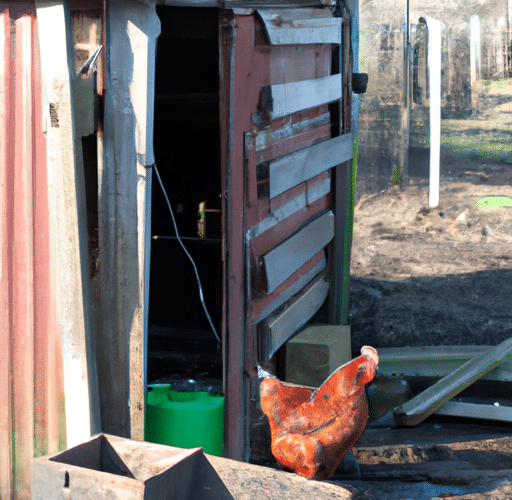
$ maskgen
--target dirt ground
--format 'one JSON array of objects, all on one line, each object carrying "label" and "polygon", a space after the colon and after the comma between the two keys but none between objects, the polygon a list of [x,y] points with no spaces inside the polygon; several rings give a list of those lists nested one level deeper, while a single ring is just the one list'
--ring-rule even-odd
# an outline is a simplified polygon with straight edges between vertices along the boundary
[{"label": "dirt ground", "polygon": [[[476,200],[491,196],[512,198],[512,81],[484,86],[480,111],[465,119],[443,121],[444,137],[441,160],[440,205],[435,208],[428,208],[428,151],[411,151],[409,186],[403,190],[396,186],[375,195],[363,195],[356,207],[352,253],[349,320],[352,327],[352,350],[355,355],[364,344],[380,347],[474,345],[494,345],[512,336],[512,207],[486,210],[477,207]],[[427,421],[424,428],[408,430],[392,428],[368,429],[356,449],[358,481],[343,482],[343,477],[336,478],[337,483],[351,489],[354,499],[454,498],[455,499],[512,499],[512,425],[498,429],[491,427],[473,428],[471,423],[460,419],[456,424]],[[435,436],[440,428],[448,430],[446,438],[436,441]],[[398,439],[380,444],[379,439],[393,435]],[[419,435],[424,437],[424,445],[418,446]]]},{"label": "dirt ground", "polygon": [[361,345],[368,344],[378,347],[390,347],[430,345],[494,345],[512,335],[512,208],[480,209],[475,202],[483,197],[494,196],[512,197],[512,165],[443,153],[441,163],[440,206],[428,209],[428,182],[423,176],[411,177],[410,186],[403,190],[396,186],[375,196],[362,197],[355,216],[352,253],[349,322],[352,326],[353,351],[358,351]]},{"label": "dirt ground", "polygon": [[464,118],[442,119],[439,206],[430,210],[428,203],[428,183],[429,165],[428,150],[411,150],[409,165],[410,183],[403,191],[397,185],[376,195],[363,195],[356,206],[352,252],[349,322],[352,326],[353,351],[357,353],[362,344],[385,347],[432,345],[494,345],[512,335],[512,207],[487,210],[479,209],[475,202],[483,197],[500,196],[512,198],[512,78],[481,83],[480,108]]}]

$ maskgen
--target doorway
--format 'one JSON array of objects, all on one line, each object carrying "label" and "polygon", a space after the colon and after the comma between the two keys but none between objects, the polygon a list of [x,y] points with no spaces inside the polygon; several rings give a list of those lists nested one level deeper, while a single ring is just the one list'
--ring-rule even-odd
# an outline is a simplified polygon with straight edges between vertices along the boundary
[{"label": "doorway", "polygon": [[[161,21],[161,32],[157,47],[154,126],[154,147],[156,163],[173,212],[179,236],[195,263],[202,286],[204,301],[216,331],[220,335],[222,319],[222,234],[220,152],[218,8],[157,7],[157,13]],[[159,180],[154,176],[152,199],[151,256],[148,343],[148,383],[180,379],[212,379],[222,384],[222,361],[221,350],[202,306],[194,268],[179,242]]]}]

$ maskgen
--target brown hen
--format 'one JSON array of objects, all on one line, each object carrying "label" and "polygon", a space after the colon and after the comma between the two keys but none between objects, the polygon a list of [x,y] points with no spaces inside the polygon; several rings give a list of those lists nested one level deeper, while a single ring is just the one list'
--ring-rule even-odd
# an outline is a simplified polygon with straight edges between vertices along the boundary
[{"label": "brown hen", "polygon": [[284,466],[308,478],[328,479],[334,472],[346,454],[360,438],[365,429],[368,419],[368,406],[364,386],[374,378],[378,360],[378,353],[373,347],[365,346],[361,349],[361,355],[337,369],[329,377],[318,390],[314,391],[305,387],[284,385],[275,378],[265,378],[260,385],[261,406],[270,423],[273,455]]}]

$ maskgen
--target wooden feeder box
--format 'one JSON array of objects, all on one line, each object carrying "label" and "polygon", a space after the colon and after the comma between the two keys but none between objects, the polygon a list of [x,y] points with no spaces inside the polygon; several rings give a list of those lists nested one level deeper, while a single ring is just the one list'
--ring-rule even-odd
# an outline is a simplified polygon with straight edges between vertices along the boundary
[{"label": "wooden feeder box", "polygon": [[137,500],[220,499],[233,500],[232,496],[200,448],[196,448],[188,450],[101,434],[84,443],[62,452],[33,460],[33,499],[50,500],[75,498],[83,500],[104,499],[116,500],[126,499]]}]

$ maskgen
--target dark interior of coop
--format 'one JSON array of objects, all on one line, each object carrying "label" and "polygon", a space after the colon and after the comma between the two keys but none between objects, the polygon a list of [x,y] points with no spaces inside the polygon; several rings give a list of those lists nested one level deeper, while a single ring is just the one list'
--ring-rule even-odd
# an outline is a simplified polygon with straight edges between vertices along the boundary
[{"label": "dark interior of coop", "polygon": [[[154,150],[157,167],[174,216],[178,233],[187,251],[194,260],[203,290],[204,302],[219,337],[222,329],[222,231],[220,149],[218,8],[171,7],[159,6],[156,11],[161,21],[161,31],[157,46],[154,125]],[[157,177],[153,174],[152,190],[150,287],[147,378],[149,383],[189,379],[222,381],[222,363],[221,350],[201,304],[198,284],[193,266],[178,240],[166,199]]]}]

